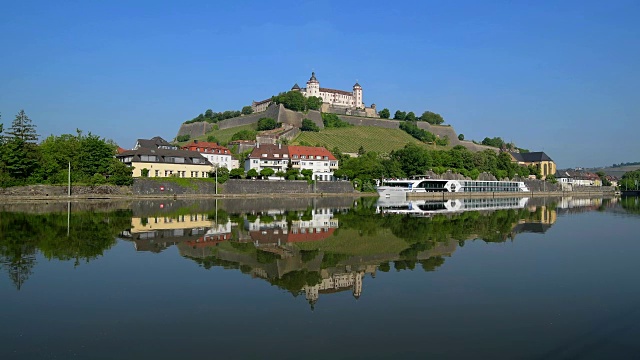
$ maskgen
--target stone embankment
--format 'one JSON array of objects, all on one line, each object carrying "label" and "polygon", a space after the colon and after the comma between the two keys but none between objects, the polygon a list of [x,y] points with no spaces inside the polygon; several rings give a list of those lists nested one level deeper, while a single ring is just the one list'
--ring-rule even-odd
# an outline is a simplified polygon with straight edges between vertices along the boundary
[{"label": "stone embankment", "polygon": [[350,182],[345,181],[308,183],[307,181],[234,180],[230,180],[223,184],[218,185],[217,190],[214,181],[202,179],[170,179],[155,178],[151,179],[136,179],[131,187],[106,185],[90,186],[72,186],[70,199],[67,195],[67,186],[40,185],[13,187],[0,190],[0,199],[4,201],[41,200],[56,199],[60,200],[69,199],[73,200],[78,199],[110,199],[179,197],[183,198],[194,197],[258,197],[263,196],[272,197],[293,196],[358,195]]}]

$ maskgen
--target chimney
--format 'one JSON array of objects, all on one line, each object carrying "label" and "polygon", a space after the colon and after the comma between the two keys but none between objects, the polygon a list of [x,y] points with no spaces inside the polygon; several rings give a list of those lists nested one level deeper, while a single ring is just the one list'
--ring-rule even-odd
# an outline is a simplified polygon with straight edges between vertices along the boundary
[{"label": "chimney", "polygon": [[278,148],[281,149],[282,148],[282,144],[280,143],[278,143]]},{"label": "chimney", "polygon": [[195,140],[194,138],[194,144],[198,144],[198,140]]},{"label": "chimney", "polygon": [[258,142],[256,142],[256,148],[259,148],[260,147],[260,143]]}]

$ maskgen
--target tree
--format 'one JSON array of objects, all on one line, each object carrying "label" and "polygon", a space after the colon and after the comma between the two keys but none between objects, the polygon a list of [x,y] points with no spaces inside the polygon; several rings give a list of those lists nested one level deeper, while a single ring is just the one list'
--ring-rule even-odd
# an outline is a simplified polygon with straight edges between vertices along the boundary
[{"label": "tree", "polygon": [[214,117],[214,113],[211,109],[207,109],[204,114],[204,117],[208,119],[212,119]]},{"label": "tree", "polygon": [[440,114],[434,113],[430,111],[426,111],[420,116],[420,120],[423,121],[427,122],[433,125],[438,125],[444,123],[444,119],[443,118]]},{"label": "tree", "polygon": [[402,111],[398,110],[397,110],[394,115],[394,118],[392,119],[399,120],[405,120],[406,116],[406,113]]},{"label": "tree", "polygon": [[276,177],[283,178],[286,176],[286,173],[280,170],[281,171],[277,171],[275,174]]},{"label": "tree", "polygon": [[250,106],[244,106],[241,111],[241,114],[246,115],[252,114],[253,112],[253,108]]},{"label": "tree", "polygon": [[209,135],[207,138],[207,142],[219,143],[219,141],[216,136],[212,135]]},{"label": "tree", "polygon": [[232,179],[241,179],[244,175],[244,170],[241,168],[234,168],[236,169],[232,169],[229,174]]},{"label": "tree", "polygon": [[265,118],[260,118],[257,124],[257,130],[260,131],[271,130],[277,128],[279,125],[275,119],[264,117]]},{"label": "tree", "polygon": [[408,112],[410,113],[407,113],[404,120],[409,121],[416,121],[416,117],[414,113],[412,112]]},{"label": "tree", "polygon": [[263,168],[260,172],[261,177],[264,179],[265,179],[273,175],[276,172],[271,168]]},{"label": "tree", "polygon": [[215,177],[217,176],[217,182],[221,184],[225,183],[229,178],[230,176],[230,172],[228,168],[224,167],[217,167],[217,174],[216,176],[216,172],[215,168],[214,171],[209,174],[209,177]]},{"label": "tree", "polygon": [[186,142],[190,140],[190,134],[182,134],[184,135],[179,135],[176,137],[176,141],[181,142]]},{"label": "tree", "polygon": [[465,137],[464,138],[464,134],[459,134],[458,137],[459,140],[462,141],[463,141]]},{"label": "tree", "polygon": [[144,167],[141,171],[141,176],[144,177],[148,177],[149,175],[149,169],[145,168]]},{"label": "tree", "polygon": [[255,178],[259,176],[259,175],[256,169],[254,168],[252,169],[250,169],[247,173],[247,177],[250,178]]},{"label": "tree", "polygon": [[25,113],[24,110],[20,110],[13,121],[11,126],[6,133],[15,139],[21,139],[24,143],[34,144],[37,142],[38,136],[35,130],[35,126]]},{"label": "tree", "polygon": [[304,180],[312,180],[313,172],[313,170],[309,169],[304,169],[301,171],[301,175],[306,179]]},{"label": "tree", "polygon": [[302,122],[300,130],[303,131],[308,131],[317,132],[320,130],[319,127],[311,120],[306,118],[302,120]]},{"label": "tree", "polygon": [[257,133],[256,131],[248,130],[243,130],[238,132],[237,132],[233,135],[231,139],[232,141],[239,140],[255,140],[256,138]]},{"label": "tree", "polygon": [[387,119],[389,119],[390,115],[390,112],[388,108],[383,108],[379,113],[380,118]]},{"label": "tree", "polygon": [[364,155],[366,152],[365,148],[361,145],[358,150],[357,154],[360,156]]},{"label": "tree", "polygon": [[320,110],[320,109],[322,105],[322,98],[314,96],[309,96],[311,97],[306,98],[306,105],[307,109],[314,110]]}]

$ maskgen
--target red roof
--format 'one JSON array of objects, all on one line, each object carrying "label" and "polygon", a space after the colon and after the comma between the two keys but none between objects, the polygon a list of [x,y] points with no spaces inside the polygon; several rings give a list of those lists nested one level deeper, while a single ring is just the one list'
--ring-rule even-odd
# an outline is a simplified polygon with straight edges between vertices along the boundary
[{"label": "red roof", "polygon": [[182,147],[183,150],[188,150],[202,152],[213,153],[230,154],[229,150],[225,147],[213,142],[193,142]]},{"label": "red roof", "polygon": [[314,159],[319,155],[323,161],[325,156],[330,160],[337,160],[332,153],[323,147],[318,147],[300,146],[288,145],[289,154],[292,159],[295,154],[299,157],[303,155],[310,159]]}]

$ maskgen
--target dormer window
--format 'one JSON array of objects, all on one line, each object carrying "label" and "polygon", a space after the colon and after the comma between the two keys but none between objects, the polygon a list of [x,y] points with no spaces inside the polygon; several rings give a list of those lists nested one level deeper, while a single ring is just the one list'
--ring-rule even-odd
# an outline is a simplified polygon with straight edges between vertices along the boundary
[{"label": "dormer window", "polygon": [[267,154],[262,154],[262,157],[265,158],[267,157]]}]

